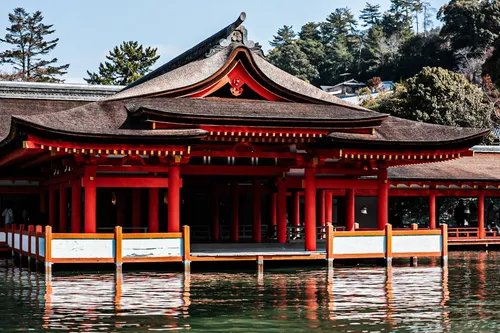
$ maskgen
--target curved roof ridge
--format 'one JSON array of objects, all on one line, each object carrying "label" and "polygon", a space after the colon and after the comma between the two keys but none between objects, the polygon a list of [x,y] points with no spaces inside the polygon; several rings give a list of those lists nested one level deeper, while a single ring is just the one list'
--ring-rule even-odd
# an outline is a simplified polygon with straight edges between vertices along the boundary
[{"label": "curved roof ridge", "polygon": [[187,64],[188,63],[198,59],[203,55],[207,54],[211,49],[219,44],[222,39],[227,39],[233,32],[233,31],[243,23],[246,18],[245,12],[242,12],[235,21],[211,36],[202,41],[166,63],[143,77],[133,82],[124,88],[123,91],[143,83]]}]

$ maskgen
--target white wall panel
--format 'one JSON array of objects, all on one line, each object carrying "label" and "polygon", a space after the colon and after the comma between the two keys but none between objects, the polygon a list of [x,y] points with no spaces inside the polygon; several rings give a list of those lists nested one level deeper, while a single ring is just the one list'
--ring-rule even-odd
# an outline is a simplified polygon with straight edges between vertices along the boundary
[{"label": "white wall panel", "polygon": [[333,254],[366,254],[385,253],[385,236],[353,236],[351,237],[335,237],[333,243]]},{"label": "white wall panel", "polygon": [[52,239],[52,258],[63,259],[96,258],[114,258],[115,251],[114,250],[114,239]]},{"label": "white wall panel", "polygon": [[182,256],[182,238],[166,238],[164,239],[123,239],[122,254],[124,258],[159,257]]},{"label": "white wall panel", "polygon": [[441,252],[442,246],[442,239],[441,235],[419,235],[397,236],[393,235],[392,248],[392,253],[414,253],[437,252]]}]

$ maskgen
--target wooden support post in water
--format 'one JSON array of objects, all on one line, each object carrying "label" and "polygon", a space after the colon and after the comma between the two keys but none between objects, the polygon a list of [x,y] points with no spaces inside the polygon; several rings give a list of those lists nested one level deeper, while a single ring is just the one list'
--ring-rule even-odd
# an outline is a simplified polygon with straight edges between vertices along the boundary
[{"label": "wooden support post in water", "polygon": [[258,276],[262,275],[263,273],[264,265],[264,261],[263,256],[257,256],[257,270]]},{"label": "wooden support post in water", "polygon": [[115,263],[116,273],[122,273],[123,255],[123,242],[122,227],[120,226],[116,226],[114,231],[115,235]]},{"label": "wooden support post in water", "polygon": [[34,227],[33,225],[29,225],[28,228],[28,244],[27,248],[28,252],[27,254],[28,260],[28,266],[30,266],[32,259],[32,251],[33,253],[31,237],[34,235]]},{"label": "wooden support post in water", "polygon": [[392,267],[392,225],[390,224],[386,224],[385,226],[386,246],[386,266],[388,267]]},{"label": "wooden support post in water", "polygon": [[184,225],[182,229],[183,237],[183,255],[184,273],[190,274],[191,270],[191,264],[190,243],[190,228],[188,225]]},{"label": "wooden support post in water", "polygon": [[[418,257],[415,256],[410,258],[410,265],[414,267],[418,266]],[[411,226],[411,230],[418,230],[418,224],[414,223],[412,223]]]},{"label": "wooden support post in water", "polygon": [[440,226],[441,230],[442,246],[441,260],[441,264],[443,267],[447,267],[448,263],[448,225],[446,224],[441,224]]},{"label": "wooden support post in water", "polygon": [[51,263],[52,257],[51,249],[52,237],[52,227],[50,226],[46,226],[45,229],[45,258],[44,256],[45,264],[45,274],[49,277],[52,273],[52,261]]},{"label": "wooden support post in water", "polygon": [[329,270],[334,268],[333,267],[334,257],[333,246],[334,238],[333,229],[333,225],[329,222],[328,221],[326,228],[326,254],[327,266]]}]

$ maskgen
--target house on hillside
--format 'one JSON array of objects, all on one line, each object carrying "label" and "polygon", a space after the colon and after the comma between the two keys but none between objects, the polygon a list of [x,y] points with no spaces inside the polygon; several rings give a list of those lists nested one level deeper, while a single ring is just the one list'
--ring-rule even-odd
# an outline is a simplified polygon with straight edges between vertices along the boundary
[{"label": "house on hillside", "polygon": [[[359,104],[368,96],[364,95],[359,97],[359,91],[363,88],[367,87],[367,85],[354,79],[351,79],[332,86],[320,86],[321,89],[326,92],[354,104]],[[371,97],[375,98],[382,91],[391,93],[395,90],[395,85],[393,81],[382,81],[380,87],[376,89],[371,92]]]}]

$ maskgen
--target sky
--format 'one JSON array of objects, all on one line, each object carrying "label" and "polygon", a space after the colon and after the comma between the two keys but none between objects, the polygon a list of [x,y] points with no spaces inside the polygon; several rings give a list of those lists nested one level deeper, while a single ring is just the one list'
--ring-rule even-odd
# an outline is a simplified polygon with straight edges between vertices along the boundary
[{"label": "sky", "polygon": [[[244,24],[249,33],[249,39],[260,43],[266,51],[269,47],[268,42],[282,25],[292,25],[297,32],[305,22],[321,21],[336,8],[348,6],[357,17],[367,0],[352,0],[348,2],[333,0],[251,0],[244,1],[210,0],[72,0],[0,0],[0,37],[5,35],[3,28],[9,26],[8,15],[16,7],[23,7],[29,12],[40,10],[44,17],[44,24],[53,24],[56,31],[52,36],[59,38],[59,44],[51,55],[58,58],[61,64],[70,63],[68,73],[63,77],[67,83],[84,83],[83,77],[87,77],[87,70],[94,72],[112,48],[124,41],[137,41],[145,46],[157,47],[161,57],[155,66],[161,65],[234,21],[242,11],[246,12],[247,18]],[[388,9],[390,0],[376,0],[370,2],[380,4],[383,11]],[[430,0],[432,6],[438,9],[447,0]],[[4,50],[6,44],[0,43],[0,50]]]}]

